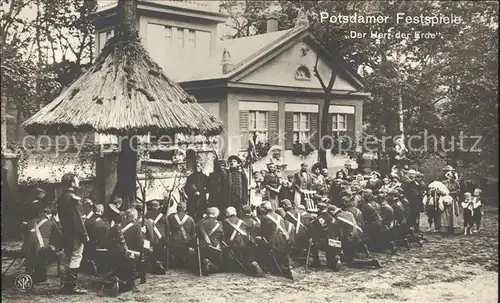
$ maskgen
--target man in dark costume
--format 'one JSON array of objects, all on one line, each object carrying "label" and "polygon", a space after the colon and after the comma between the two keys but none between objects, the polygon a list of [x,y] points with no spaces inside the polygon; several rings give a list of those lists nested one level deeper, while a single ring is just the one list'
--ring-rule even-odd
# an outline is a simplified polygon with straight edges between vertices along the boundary
[{"label": "man in dark costume", "polygon": [[224,194],[224,188],[223,188],[226,184],[227,173],[226,172],[226,161],[222,159],[223,160],[215,158],[214,161],[214,171],[209,174],[208,181],[209,203],[210,206],[213,207],[215,206],[220,207],[224,200],[226,200]]},{"label": "man in dark costume", "polygon": [[226,186],[227,193],[226,198],[229,202],[227,206],[232,206],[236,208],[238,212],[241,212],[241,208],[248,203],[248,182],[247,177],[245,173],[241,167],[241,159],[234,155],[228,158],[229,168],[227,176],[227,188]]},{"label": "man in dark costume", "polygon": [[208,181],[208,176],[205,175],[202,170],[203,169],[201,163],[197,162],[195,170],[190,176],[187,177],[186,183],[184,189],[187,195],[187,211],[193,218],[196,221],[200,220],[203,213],[207,206],[207,195],[209,182]]},{"label": "man in dark costume", "polygon": [[77,285],[77,280],[78,270],[83,256],[84,244],[88,243],[89,239],[82,219],[81,202],[81,198],[74,193],[79,187],[79,180],[76,174],[70,172],[63,175],[61,183],[66,189],[57,202],[57,209],[62,229],[62,241],[64,252],[64,258],[63,262],[65,273],[62,278],[63,292],[70,294],[85,294],[86,290],[80,289]]}]

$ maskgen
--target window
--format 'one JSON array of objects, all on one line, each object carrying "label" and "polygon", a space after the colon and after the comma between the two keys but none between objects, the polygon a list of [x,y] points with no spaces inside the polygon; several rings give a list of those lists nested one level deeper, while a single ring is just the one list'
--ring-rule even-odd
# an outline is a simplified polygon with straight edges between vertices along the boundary
[{"label": "window", "polygon": [[332,130],[335,131],[346,131],[347,129],[347,119],[346,114],[332,114]]},{"label": "window", "polygon": [[188,30],[188,41],[187,48],[191,50],[194,50],[196,48],[195,39],[195,31],[193,30]]},{"label": "window", "polygon": [[268,139],[268,112],[258,111],[249,111],[249,135],[251,140],[255,134],[256,136],[256,142],[266,142]]},{"label": "window", "polygon": [[293,142],[297,141],[302,142],[306,141],[310,134],[311,125],[310,120],[310,114],[308,113],[293,113]]},{"label": "window", "polygon": [[114,33],[114,30],[111,29],[111,30],[104,31],[99,33],[98,39],[99,53],[104,47],[106,43],[109,39],[113,37]]},{"label": "window", "polygon": [[177,28],[177,33],[178,47],[180,48],[184,48],[184,29],[182,28]]}]

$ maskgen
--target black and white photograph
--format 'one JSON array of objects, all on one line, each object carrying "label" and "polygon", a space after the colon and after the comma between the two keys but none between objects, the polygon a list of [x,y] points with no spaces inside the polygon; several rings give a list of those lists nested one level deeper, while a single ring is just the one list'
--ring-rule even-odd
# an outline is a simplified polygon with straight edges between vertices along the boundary
[{"label": "black and white photograph", "polygon": [[210,303],[269,302],[430,302],[498,303],[498,1],[368,1],[232,0],[208,1],[164,0],[4,0],[0,2],[1,84],[1,210],[2,302],[206,302]]}]

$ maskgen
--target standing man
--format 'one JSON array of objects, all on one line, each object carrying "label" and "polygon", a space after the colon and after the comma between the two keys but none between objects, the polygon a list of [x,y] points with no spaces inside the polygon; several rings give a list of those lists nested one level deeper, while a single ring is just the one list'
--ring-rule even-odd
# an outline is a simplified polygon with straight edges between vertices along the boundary
[{"label": "standing man", "polygon": [[408,182],[403,185],[404,194],[408,201],[410,206],[410,222],[408,222],[415,232],[420,232],[420,213],[424,211],[423,202],[422,204],[423,194],[423,189],[422,185],[417,182],[416,177],[416,171],[411,169],[408,173]]},{"label": "standing man", "polygon": [[226,199],[224,195],[224,188],[222,188],[228,184],[226,184],[227,174],[227,164],[225,160],[216,158],[213,162],[214,167],[214,171],[209,174],[208,181],[209,202],[209,206],[213,207],[214,206],[218,206]]},{"label": "standing man", "polygon": [[187,211],[196,221],[200,220],[204,210],[207,206],[208,176],[203,173],[203,168],[201,163],[197,161],[195,170],[192,174],[187,177],[186,183],[184,189],[187,195]]},{"label": "standing man", "polygon": [[[229,165],[229,169],[227,181],[228,183],[227,190],[227,194],[224,198],[228,199],[228,204],[226,208],[229,206],[232,206],[236,208],[238,212],[241,212],[241,208],[248,203],[248,180],[246,175],[241,166],[241,160],[238,156],[234,155],[228,158]],[[225,203],[222,200],[221,203]]]},{"label": "standing man", "polygon": [[294,174],[293,183],[293,187],[295,191],[295,205],[300,205],[303,199],[303,195],[304,191],[309,190],[311,189],[313,182],[313,178],[312,174],[307,171],[309,165],[305,162],[301,164],[301,170],[298,172]]},{"label": "standing man", "polygon": [[279,206],[279,194],[281,186],[279,177],[277,174],[276,164],[270,163],[267,166],[269,172],[265,175],[263,184],[266,189],[266,197],[269,202],[271,202],[274,212]]},{"label": "standing man", "polygon": [[63,292],[69,294],[85,294],[86,291],[77,287],[77,275],[83,255],[84,246],[89,240],[82,218],[81,204],[80,203],[81,198],[74,193],[79,187],[79,180],[76,174],[69,172],[62,176],[62,186],[66,188],[64,192],[59,198],[57,202],[57,208],[62,230],[62,243],[64,251],[64,256],[63,265],[65,272],[63,275]]}]

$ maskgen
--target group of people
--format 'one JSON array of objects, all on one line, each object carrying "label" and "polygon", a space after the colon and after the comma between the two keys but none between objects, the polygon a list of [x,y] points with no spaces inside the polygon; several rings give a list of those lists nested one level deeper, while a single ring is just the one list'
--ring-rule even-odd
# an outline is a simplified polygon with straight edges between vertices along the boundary
[{"label": "group of people", "polygon": [[[63,291],[75,294],[86,293],[76,285],[78,272],[85,271],[103,278],[104,289],[111,294],[134,289],[136,279],[145,277],[146,272],[164,275],[169,268],[186,268],[206,275],[223,271],[240,271],[253,276],[262,277],[264,272],[278,274],[293,279],[296,274],[293,268],[294,264],[316,267],[322,266],[318,253],[324,250],[328,268],[339,270],[343,262],[349,266],[380,267],[379,261],[371,258],[370,251],[395,251],[401,246],[409,248],[411,241],[421,244],[424,239],[420,229],[420,212],[427,211],[430,225],[437,231],[443,227],[452,232],[457,220],[460,191],[454,169],[449,166],[444,168],[444,180],[425,185],[421,173],[404,166],[396,173],[383,178],[375,171],[367,178],[342,168],[333,179],[327,169],[316,163],[309,172],[307,163],[301,164],[301,170],[282,181],[274,164],[270,163],[263,179],[255,179],[255,188],[263,191],[263,201],[257,205],[248,201],[248,181],[240,159],[234,156],[228,158],[229,168],[217,160],[213,173],[208,176],[203,173],[201,164],[197,164],[195,172],[188,177],[184,189],[186,201],[178,201],[175,213],[167,213],[171,199],[149,201],[146,205],[136,204],[124,209],[121,198],[115,197],[106,207],[75,195],[79,185],[78,176],[72,173],[64,174],[62,182],[66,189],[55,204],[47,204],[38,208],[39,216],[26,221],[25,248],[28,254],[27,270],[33,274],[35,283],[45,280],[50,253],[63,249]],[[463,201],[466,235],[473,232],[472,225],[480,226],[481,205],[480,190],[476,189],[473,195],[465,193]]]}]

